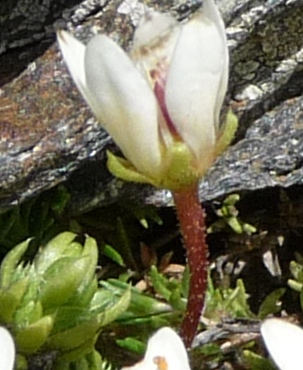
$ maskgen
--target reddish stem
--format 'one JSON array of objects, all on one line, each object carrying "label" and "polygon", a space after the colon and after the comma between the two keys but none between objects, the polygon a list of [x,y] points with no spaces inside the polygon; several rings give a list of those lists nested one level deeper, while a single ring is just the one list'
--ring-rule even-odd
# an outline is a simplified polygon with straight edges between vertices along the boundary
[{"label": "reddish stem", "polygon": [[187,253],[188,262],[190,273],[189,293],[186,311],[181,326],[180,334],[184,341],[186,347],[190,347],[195,336],[204,304],[207,285],[208,248],[206,243],[205,222],[204,212],[201,206],[198,195],[198,184],[173,193],[176,210]]}]

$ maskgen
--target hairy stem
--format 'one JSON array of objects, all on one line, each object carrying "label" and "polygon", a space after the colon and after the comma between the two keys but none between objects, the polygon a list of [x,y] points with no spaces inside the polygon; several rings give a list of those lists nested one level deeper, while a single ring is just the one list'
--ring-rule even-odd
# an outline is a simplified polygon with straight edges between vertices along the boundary
[{"label": "hairy stem", "polygon": [[198,184],[173,193],[175,205],[185,246],[187,252],[187,256],[190,273],[190,280],[189,293],[186,311],[181,326],[180,334],[184,341],[186,347],[190,347],[195,335],[204,303],[207,286],[208,247],[206,243],[205,222],[204,212],[201,206],[198,195]]}]

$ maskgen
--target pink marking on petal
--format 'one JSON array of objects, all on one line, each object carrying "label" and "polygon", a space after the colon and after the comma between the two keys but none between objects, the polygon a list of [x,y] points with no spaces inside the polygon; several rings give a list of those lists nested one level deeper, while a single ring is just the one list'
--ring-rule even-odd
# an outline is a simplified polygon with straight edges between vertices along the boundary
[{"label": "pink marking on petal", "polygon": [[175,137],[180,138],[180,135],[179,135],[173,122],[170,117],[166,104],[165,99],[165,92],[166,78],[166,74],[162,72],[165,71],[161,66],[159,62],[158,64],[158,68],[150,71],[150,77],[155,81],[154,88],[154,92],[158,102],[164,118],[167,124],[167,126],[171,134]]}]

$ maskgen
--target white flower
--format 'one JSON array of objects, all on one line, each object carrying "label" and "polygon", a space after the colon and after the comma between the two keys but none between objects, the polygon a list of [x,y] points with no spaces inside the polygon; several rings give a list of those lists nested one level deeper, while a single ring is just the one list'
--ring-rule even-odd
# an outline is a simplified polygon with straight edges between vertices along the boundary
[{"label": "white flower", "polygon": [[272,358],[280,370],[303,370],[303,359],[302,355],[303,347],[303,330],[298,326],[280,319],[272,318],[264,321],[261,326],[261,333],[267,348]]},{"label": "white flower", "polygon": [[165,327],[157,331],[150,339],[149,339],[144,359],[137,364],[131,367],[124,368],[121,370],[190,370],[187,352],[181,339],[170,327]]},{"label": "white flower", "polygon": [[180,24],[170,16],[155,12],[146,14],[135,33],[133,47],[129,56],[113,41],[105,35],[97,35],[85,46],[63,30],[58,33],[58,39],[63,55],[77,86],[98,119],[120,148],[128,161],[119,163],[127,172],[130,168],[137,176],[118,174],[120,177],[135,181],[149,182],[158,186],[171,188],[180,186],[174,172],[180,172],[184,177],[184,183],[192,182],[204,174],[215,159],[215,147],[219,132],[219,114],[227,88],[228,70],[228,53],[224,25],[213,0],[204,0],[201,8],[191,20],[184,24]]},{"label": "white flower", "polygon": [[12,370],[14,366],[15,358],[15,347],[14,342],[11,335],[10,334],[6,328],[0,327],[0,370]]}]

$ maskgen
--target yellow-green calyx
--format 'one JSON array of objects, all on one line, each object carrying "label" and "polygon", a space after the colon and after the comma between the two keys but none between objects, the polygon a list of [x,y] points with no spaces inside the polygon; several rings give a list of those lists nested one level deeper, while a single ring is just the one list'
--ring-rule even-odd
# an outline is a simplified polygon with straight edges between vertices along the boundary
[{"label": "yellow-green calyx", "polygon": [[109,170],[113,175],[126,181],[130,181],[142,183],[148,183],[159,188],[163,188],[171,190],[177,190],[186,186],[197,182],[200,177],[200,175],[193,164],[193,156],[190,150],[184,143],[177,141],[172,144],[169,148],[165,150],[165,154],[163,160],[163,169],[161,174],[157,177],[148,177],[138,172],[134,166],[128,161],[115,155],[108,151],[107,153],[108,157],[107,165]]},{"label": "yellow-green calyx", "polygon": [[207,157],[202,166],[194,157],[192,152],[184,142],[179,141],[175,141],[169,147],[164,149],[162,164],[163,164],[162,171],[158,177],[149,177],[141,173],[127,160],[115,155],[109,151],[107,151],[108,160],[107,165],[110,172],[115,176],[126,181],[151,184],[156,187],[166,189],[173,191],[182,189],[198,182],[200,178],[204,175],[213,162],[226,148],[232,140],[237,128],[237,119],[230,109],[227,115],[226,120],[221,129],[213,151],[213,153],[206,153],[205,157]]}]

